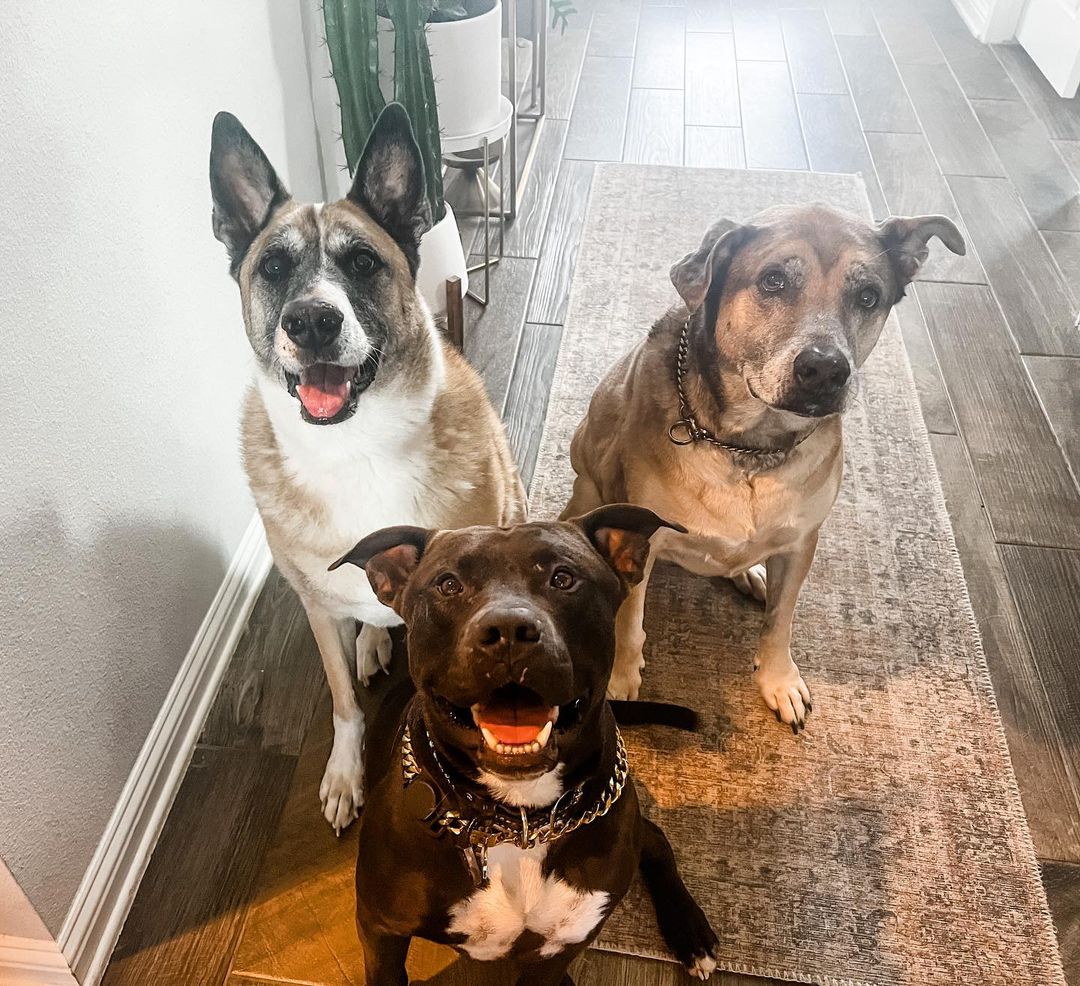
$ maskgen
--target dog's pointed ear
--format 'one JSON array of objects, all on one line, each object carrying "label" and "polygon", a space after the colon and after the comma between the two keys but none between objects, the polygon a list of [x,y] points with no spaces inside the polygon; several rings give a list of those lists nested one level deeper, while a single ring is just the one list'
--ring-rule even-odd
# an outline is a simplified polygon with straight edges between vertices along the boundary
[{"label": "dog's pointed ear", "polygon": [[899,278],[902,288],[915,278],[929,254],[928,241],[936,235],[953,254],[966,255],[966,241],[953,221],[941,214],[909,217],[890,217],[877,224],[878,237],[891,260]]},{"label": "dog's pointed ear", "polygon": [[347,562],[363,568],[378,599],[401,615],[399,608],[404,587],[419,563],[434,531],[413,526],[396,526],[379,530],[362,539],[348,552],[329,566],[331,572]]},{"label": "dog's pointed ear", "polygon": [[752,234],[753,226],[737,224],[727,219],[721,219],[714,223],[705,234],[699,247],[684,257],[670,269],[671,280],[690,312],[694,312],[709,300],[714,319],[730,262],[738,249]]},{"label": "dog's pointed ear", "polygon": [[227,247],[234,276],[251,243],[266,224],[276,207],[288,200],[289,196],[265,154],[236,117],[225,111],[217,113],[213,123],[209,171],[213,205],[212,219],[214,235]]},{"label": "dog's pointed ear", "polygon": [[667,528],[686,534],[686,529],[679,524],[667,521],[647,508],[629,504],[611,504],[599,508],[571,521],[580,526],[588,539],[629,589],[642,580],[648,556],[650,538],[659,528]]},{"label": "dog's pointed ear", "polygon": [[426,195],[424,164],[407,112],[400,103],[388,103],[377,119],[358,162],[353,182],[347,197],[366,211],[388,232],[403,249],[414,273],[418,265],[418,249],[421,236],[431,228],[432,219]]}]

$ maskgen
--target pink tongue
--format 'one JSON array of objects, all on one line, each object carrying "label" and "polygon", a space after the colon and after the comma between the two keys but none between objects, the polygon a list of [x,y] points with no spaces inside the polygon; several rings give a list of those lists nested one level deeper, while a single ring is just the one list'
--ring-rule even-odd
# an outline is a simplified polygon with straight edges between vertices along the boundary
[{"label": "pink tongue", "polygon": [[333,417],[343,408],[349,397],[349,376],[347,368],[341,366],[320,363],[307,368],[303,372],[297,392],[305,408],[312,417],[323,419]]}]

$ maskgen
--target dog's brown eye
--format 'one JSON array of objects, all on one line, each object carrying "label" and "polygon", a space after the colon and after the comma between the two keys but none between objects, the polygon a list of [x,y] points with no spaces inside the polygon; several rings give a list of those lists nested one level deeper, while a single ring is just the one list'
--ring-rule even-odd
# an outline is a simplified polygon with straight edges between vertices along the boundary
[{"label": "dog's brown eye", "polygon": [[784,274],[778,271],[769,271],[762,276],[759,283],[763,291],[770,293],[776,293],[781,291],[787,286],[787,280]]},{"label": "dog's brown eye", "polygon": [[575,584],[576,580],[573,574],[568,570],[564,568],[559,568],[552,574],[551,581],[552,587],[563,590],[569,589]]},{"label": "dog's brown eye", "polygon": [[440,577],[437,583],[437,587],[441,594],[445,596],[453,596],[459,594],[463,591],[463,587],[460,581],[453,575],[447,574]]},{"label": "dog's brown eye", "polygon": [[364,275],[372,273],[376,268],[377,264],[377,260],[374,254],[367,250],[359,250],[350,257],[349,263],[350,267],[354,273]]},{"label": "dog's brown eye", "polygon": [[277,253],[272,253],[263,258],[259,266],[260,271],[265,278],[273,282],[281,280],[288,271],[289,265],[287,258],[283,254]]},{"label": "dog's brown eye", "polygon": [[860,307],[867,309],[872,309],[877,306],[879,299],[879,293],[873,288],[867,287],[860,290],[857,296],[857,300]]}]

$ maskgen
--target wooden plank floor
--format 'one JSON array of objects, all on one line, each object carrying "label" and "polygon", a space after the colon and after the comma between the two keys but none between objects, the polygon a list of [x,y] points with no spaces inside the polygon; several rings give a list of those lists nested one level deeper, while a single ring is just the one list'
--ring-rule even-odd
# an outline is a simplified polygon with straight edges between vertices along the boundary
[{"label": "wooden plank floor", "polygon": [[[862,172],[876,212],[942,212],[956,219],[968,236],[969,256],[958,259],[935,245],[930,262],[898,311],[981,631],[1071,985],[1080,986],[1080,410],[1080,188],[1080,101],[1058,99],[1020,48],[976,43],[946,0],[579,0],[568,30],[551,38],[549,118],[540,131],[534,178],[517,224],[507,235],[509,260],[494,275],[491,307],[470,306],[467,348],[503,414],[526,483],[532,474],[595,162],[633,160],[717,167],[769,167]],[[329,739],[327,696],[310,631],[292,591],[275,574],[268,583],[233,662],[108,970],[106,986],[262,986],[291,983],[361,986],[351,922],[350,878],[355,832],[335,840],[318,813],[315,794]],[[686,982],[679,969],[664,964],[590,952],[576,970],[578,986],[642,986]],[[505,982],[431,946],[416,946],[409,962],[415,981],[448,986]],[[761,981],[727,975],[721,986],[746,986]],[[475,223],[464,232],[475,250]]]}]

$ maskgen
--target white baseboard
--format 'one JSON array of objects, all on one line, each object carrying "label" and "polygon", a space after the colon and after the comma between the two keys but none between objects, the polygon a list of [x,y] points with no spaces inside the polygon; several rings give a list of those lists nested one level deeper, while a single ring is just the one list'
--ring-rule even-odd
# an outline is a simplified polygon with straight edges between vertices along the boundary
[{"label": "white baseboard", "polygon": [[257,513],[248,525],[217,594],[189,650],[138,757],[61,929],[58,945],[82,986],[98,986],[182,779],[224,673],[271,566],[271,557]]},{"label": "white baseboard", "polygon": [[79,986],[58,944],[48,939],[26,938],[0,934],[0,986]]}]

